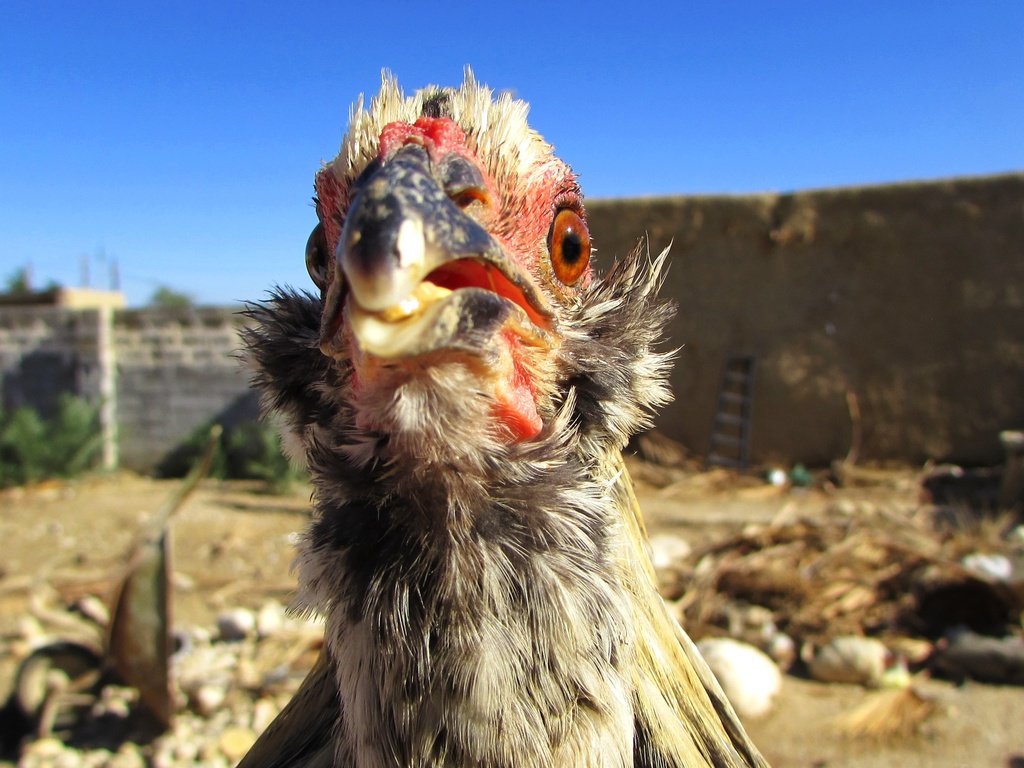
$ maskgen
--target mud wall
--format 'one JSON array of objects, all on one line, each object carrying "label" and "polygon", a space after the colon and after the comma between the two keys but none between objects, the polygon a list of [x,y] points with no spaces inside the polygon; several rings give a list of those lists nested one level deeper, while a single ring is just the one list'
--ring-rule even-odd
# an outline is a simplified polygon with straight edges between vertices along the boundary
[{"label": "mud wall", "polygon": [[978,464],[1002,460],[998,431],[1024,426],[1024,173],[996,177],[744,197],[696,197],[588,202],[591,228],[602,259],[626,252],[646,233],[653,251],[673,242],[666,291],[680,304],[669,343],[681,347],[672,379],[676,401],[664,411],[658,426],[699,454],[707,453],[725,359],[733,353],[757,357],[752,423],[752,460],[821,464],[846,454],[853,438],[846,393],[854,392],[860,411],[860,458],[922,461],[929,458]]}]

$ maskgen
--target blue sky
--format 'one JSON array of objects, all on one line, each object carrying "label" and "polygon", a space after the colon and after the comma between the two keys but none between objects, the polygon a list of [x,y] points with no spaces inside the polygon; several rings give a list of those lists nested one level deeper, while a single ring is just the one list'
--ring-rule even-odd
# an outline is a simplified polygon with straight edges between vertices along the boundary
[{"label": "blue sky", "polygon": [[107,287],[109,264],[116,261],[131,304],[143,304],[161,283],[189,293],[205,304],[257,299],[275,282],[307,286],[302,250],[315,218],[310,203],[313,173],[337,152],[350,105],[360,92],[375,93],[382,68],[390,68],[408,91],[429,83],[458,84],[466,63],[492,88],[512,90],[531,103],[532,123],[578,172],[589,197],[784,190],[1024,170],[1024,3],[1020,0],[961,2],[823,2],[531,3],[419,4],[396,1],[302,5],[259,3],[55,3],[6,0],[0,5],[0,279],[29,264],[34,283],[80,284],[87,263],[93,287]]}]

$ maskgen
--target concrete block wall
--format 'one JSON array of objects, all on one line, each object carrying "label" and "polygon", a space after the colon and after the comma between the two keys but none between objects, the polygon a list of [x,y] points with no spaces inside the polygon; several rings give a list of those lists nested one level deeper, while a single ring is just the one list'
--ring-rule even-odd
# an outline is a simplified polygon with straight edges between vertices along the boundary
[{"label": "concrete block wall", "polygon": [[114,331],[118,376],[118,404],[121,462],[124,467],[143,469],[157,465],[169,451],[189,437],[197,427],[213,420],[229,425],[257,418],[257,399],[248,387],[247,376],[236,356],[241,344],[239,336],[242,319],[228,308],[198,308],[185,310],[130,310],[118,313]]},{"label": "concrete block wall", "polygon": [[[257,418],[257,399],[236,356],[240,345],[241,318],[231,308],[201,308],[185,310],[79,310],[63,308],[23,306],[0,308],[0,390],[4,409],[30,406],[44,413],[50,412],[62,392],[80,395],[99,405],[104,402],[103,365],[114,365],[111,417],[115,422],[116,451],[121,467],[149,471],[200,426],[214,420],[229,425]],[[105,359],[101,343],[101,323],[110,322],[111,354]]]},{"label": "concrete block wall", "polygon": [[29,406],[45,414],[51,412],[61,393],[70,392],[93,398],[99,393],[100,368],[98,347],[100,315],[98,310],[69,310],[53,307],[0,307],[0,406],[8,410]]}]

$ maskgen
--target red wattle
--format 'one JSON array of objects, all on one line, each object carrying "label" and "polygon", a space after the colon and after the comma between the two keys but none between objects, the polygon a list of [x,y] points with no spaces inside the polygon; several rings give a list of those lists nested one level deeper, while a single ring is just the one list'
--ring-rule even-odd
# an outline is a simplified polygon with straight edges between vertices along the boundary
[{"label": "red wattle", "polygon": [[506,331],[503,336],[510,349],[513,365],[507,389],[498,392],[494,408],[494,416],[498,423],[507,429],[513,442],[520,442],[533,438],[541,432],[543,423],[536,405],[536,393],[528,374],[519,359],[521,352],[519,339],[511,332]]}]

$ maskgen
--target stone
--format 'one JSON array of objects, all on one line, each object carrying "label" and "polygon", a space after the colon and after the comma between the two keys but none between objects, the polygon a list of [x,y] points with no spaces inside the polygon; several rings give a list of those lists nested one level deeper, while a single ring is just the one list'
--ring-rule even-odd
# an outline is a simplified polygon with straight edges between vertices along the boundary
[{"label": "stone", "polygon": [[84,616],[103,628],[109,625],[110,615],[109,609],[104,601],[94,595],[85,595],[75,603],[75,608]]},{"label": "stone", "polygon": [[263,732],[271,723],[280,711],[280,707],[272,700],[267,698],[261,698],[255,702],[252,715],[252,730],[258,734]]},{"label": "stone", "polygon": [[659,533],[651,536],[649,540],[652,563],[655,569],[661,571],[679,567],[692,550],[689,544],[680,536],[664,533]]},{"label": "stone", "polygon": [[260,638],[274,637],[280,634],[286,625],[286,611],[283,605],[276,601],[272,600],[262,604],[256,617],[256,630]]},{"label": "stone", "polygon": [[1004,581],[1009,580],[1013,573],[1013,566],[1009,558],[1001,554],[972,553],[963,557],[961,563],[966,569],[983,578],[994,581]]},{"label": "stone", "polygon": [[199,714],[205,717],[213,715],[224,703],[227,696],[227,690],[223,685],[212,683],[202,685],[191,695],[190,700],[193,709]]},{"label": "stone", "polygon": [[761,718],[770,711],[774,700],[781,689],[782,675],[774,661],[754,646],[731,638],[706,638],[697,643],[698,648],[722,687],[727,698],[742,718]]},{"label": "stone", "polygon": [[253,611],[243,608],[235,608],[222,612],[217,618],[218,636],[220,640],[229,642],[242,640],[253,634],[256,629],[256,617]]},{"label": "stone", "polygon": [[226,729],[221,735],[218,741],[218,746],[222,754],[233,763],[241,759],[249,750],[256,741],[256,734],[250,729],[238,726],[234,726]]},{"label": "stone", "polygon": [[827,644],[815,650],[805,645],[802,655],[812,677],[823,682],[859,684],[868,687],[879,687],[892,656],[886,646],[877,639],[851,635],[835,637]]}]

